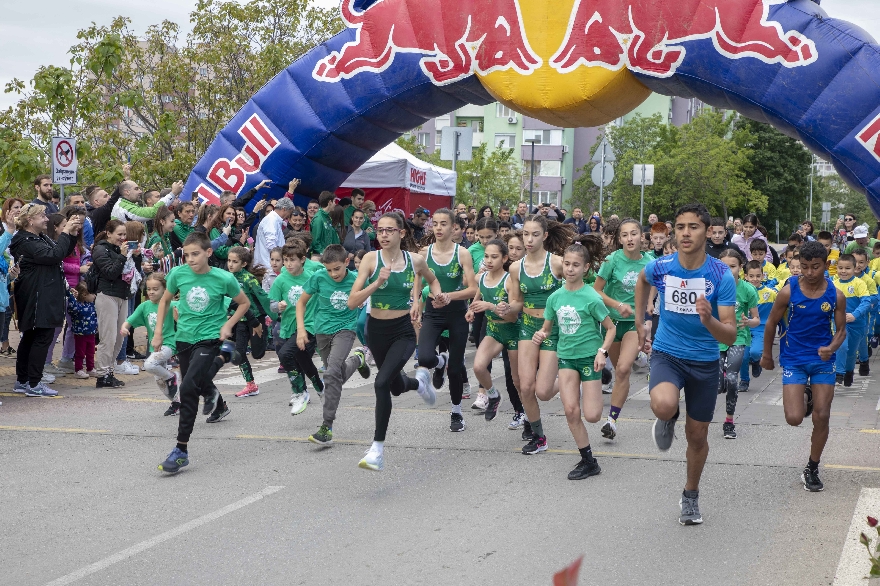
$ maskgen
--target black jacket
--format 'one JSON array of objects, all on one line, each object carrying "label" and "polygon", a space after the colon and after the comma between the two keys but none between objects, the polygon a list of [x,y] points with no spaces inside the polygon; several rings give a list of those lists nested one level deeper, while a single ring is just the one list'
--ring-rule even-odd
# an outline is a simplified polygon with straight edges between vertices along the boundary
[{"label": "black jacket", "polygon": [[725,240],[721,245],[715,245],[710,238],[706,243],[706,251],[708,255],[713,257],[717,259],[724,250],[730,249],[735,251],[741,253],[740,249],[736,246]]},{"label": "black jacket", "polygon": [[62,268],[62,260],[71,254],[76,243],[76,239],[64,233],[60,234],[57,243],[52,241],[48,236],[35,234],[21,229],[11,240],[10,251],[21,272],[15,283],[15,298],[19,331],[23,332],[35,328],[57,328],[63,325],[65,317],[65,300],[67,285]]},{"label": "black jacket", "polygon": [[121,195],[118,187],[114,191],[110,198],[103,206],[96,208],[87,203],[86,205],[88,216],[92,223],[95,235],[104,230],[106,224],[111,218],[111,214],[114,207],[119,200]]},{"label": "black jacket", "polygon": [[126,256],[122,255],[119,247],[106,240],[102,240],[93,245],[92,260],[99,276],[97,292],[110,296],[127,300],[130,296],[130,284],[122,279],[122,273],[126,260]]}]

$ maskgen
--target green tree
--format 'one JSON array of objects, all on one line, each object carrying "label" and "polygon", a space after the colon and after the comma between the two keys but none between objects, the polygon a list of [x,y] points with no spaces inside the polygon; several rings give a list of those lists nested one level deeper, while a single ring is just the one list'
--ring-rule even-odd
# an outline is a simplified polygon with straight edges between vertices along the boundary
[{"label": "green tree", "polygon": [[190,18],[194,31],[181,41],[177,24],[167,21],[151,26],[142,37],[135,35],[127,18],[117,17],[107,26],[94,25],[77,33],[78,44],[72,47],[69,67],[46,66],[39,69],[29,84],[14,79],[5,89],[20,96],[18,103],[0,114],[0,195],[31,193],[29,185],[35,170],[47,172],[52,135],[63,134],[77,138],[81,185],[93,182],[108,186],[121,179],[121,164],[131,158],[133,179],[147,186],[165,186],[178,179],[185,178],[217,134],[250,97],[281,70],[313,47],[342,29],[337,9],[320,9],[310,0],[253,0],[243,5],[233,1],[200,0]]},{"label": "green tree", "polygon": [[[778,219],[780,226],[780,237],[784,239],[806,218],[809,198],[809,181],[811,156],[802,143],[783,134],[767,124],[742,117],[738,117],[734,129],[747,132],[739,136],[743,145],[752,150],[751,165],[747,175],[756,189],[766,196],[768,204],[764,213],[759,213],[759,220],[775,235],[775,224]],[[735,206],[730,210],[731,215],[741,216],[747,213],[760,211],[747,201],[745,205]],[[821,217],[821,206],[814,205],[815,215],[814,222]]]},{"label": "green tree", "polygon": [[[814,214],[818,220],[813,220],[816,231],[835,228],[840,217],[846,214],[854,214],[859,224],[867,224],[872,235],[875,233],[876,217],[864,195],[851,189],[837,174],[825,177],[814,176]],[[830,220],[828,224],[821,224],[821,210],[823,201],[831,204]],[[792,232],[780,235],[783,239]]]}]

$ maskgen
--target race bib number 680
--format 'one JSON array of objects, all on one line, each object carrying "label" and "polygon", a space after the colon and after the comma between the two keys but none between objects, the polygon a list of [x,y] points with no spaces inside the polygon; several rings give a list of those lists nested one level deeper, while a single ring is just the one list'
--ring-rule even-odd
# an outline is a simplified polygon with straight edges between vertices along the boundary
[{"label": "race bib number 680", "polygon": [[664,310],[682,314],[697,315],[696,302],[699,297],[706,295],[706,282],[705,278],[700,278],[684,279],[677,277],[666,275],[665,283]]}]

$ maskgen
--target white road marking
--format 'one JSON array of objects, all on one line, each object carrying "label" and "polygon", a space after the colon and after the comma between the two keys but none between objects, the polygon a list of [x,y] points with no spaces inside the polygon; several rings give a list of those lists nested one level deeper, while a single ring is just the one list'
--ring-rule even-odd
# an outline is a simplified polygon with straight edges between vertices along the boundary
[{"label": "white road marking", "polygon": [[880,510],[880,489],[872,488],[863,488],[856,504],[850,527],[848,531],[833,584],[835,586],[849,586],[864,585],[870,569],[866,548],[859,542],[860,533],[864,532],[870,537],[877,538],[876,531],[867,525],[867,519],[869,515],[876,516]]},{"label": "white road marking", "polygon": [[201,517],[195,519],[159,535],[130,547],[95,563],[87,566],[51,582],[46,586],[64,586],[101,571],[115,564],[125,560],[153,547],[222,517],[258,501],[281,490],[284,486],[269,486],[254,494]]}]

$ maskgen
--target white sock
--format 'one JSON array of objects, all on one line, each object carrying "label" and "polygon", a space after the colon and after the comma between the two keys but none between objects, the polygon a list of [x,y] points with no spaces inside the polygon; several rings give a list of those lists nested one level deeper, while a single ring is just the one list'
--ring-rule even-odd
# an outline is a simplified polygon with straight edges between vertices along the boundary
[{"label": "white sock", "polygon": [[458,405],[452,405],[452,413],[458,414],[461,415],[462,413],[461,406],[460,404]]},{"label": "white sock", "polygon": [[491,398],[495,398],[499,396],[498,392],[494,386],[491,386],[487,391],[488,396]]},{"label": "white sock", "polygon": [[376,451],[381,454],[383,453],[384,449],[384,442],[380,442],[374,441],[371,446],[371,450]]}]

